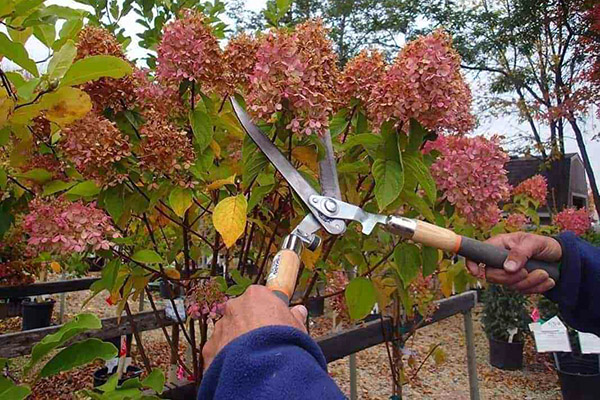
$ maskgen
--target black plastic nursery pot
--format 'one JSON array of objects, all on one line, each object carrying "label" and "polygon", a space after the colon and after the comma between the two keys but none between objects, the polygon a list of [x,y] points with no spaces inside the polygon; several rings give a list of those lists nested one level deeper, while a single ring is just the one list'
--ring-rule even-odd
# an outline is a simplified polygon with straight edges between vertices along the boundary
[{"label": "black plastic nursery pot", "polygon": [[26,299],[21,303],[22,311],[22,331],[46,327],[50,326],[52,314],[55,302],[53,299],[40,302],[33,301]]},{"label": "black plastic nursery pot", "polygon": [[513,342],[511,343],[490,338],[489,339],[490,361],[491,365],[497,368],[505,370],[515,370],[522,369],[523,365],[523,342]]},{"label": "black plastic nursery pot", "polygon": [[22,314],[22,302],[25,298],[8,298],[4,302],[0,302],[0,319],[21,316]]},{"label": "black plastic nursery pot", "polygon": [[325,299],[322,297],[319,297],[315,298],[309,298],[307,303],[307,307],[308,311],[310,317],[315,317],[322,316],[324,313],[324,309]]},{"label": "black plastic nursery pot", "polygon": [[596,354],[588,354],[580,355],[572,353],[555,353],[556,367],[560,382],[562,395],[564,400],[596,400],[600,398],[600,373],[599,356]]},{"label": "black plastic nursery pot", "polygon": [[[107,366],[97,370],[93,373],[93,386],[96,387],[100,386],[106,383],[110,377],[116,372],[116,367],[109,375]],[[125,372],[119,380],[118,383],[119,386],[123,384],[126,380],[134,378],[141,376],[142,372],[142,368],[135,366],[128,366]]]},{"label": "black plastic nursery pot", "polygon": [[160,283],[160,295],[165,299],[173,299],[177,298],[180,294],[180,286],[176,285],[173,284],[163,280],[161,280]]}]

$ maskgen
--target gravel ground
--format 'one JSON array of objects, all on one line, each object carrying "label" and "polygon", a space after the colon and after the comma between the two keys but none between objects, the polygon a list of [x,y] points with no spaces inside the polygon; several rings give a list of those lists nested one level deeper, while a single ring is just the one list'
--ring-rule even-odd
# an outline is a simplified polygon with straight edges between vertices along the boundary
[{"label": "gravel ground", "polygon": [[[408,343],[407,348],[416,353],[416,365],[407,369],[408,382],[403,388],[404,399],[448,399],[457,400],[470,398],[466,362],[466,352],[462,316],[455,316],[441,322],[421,329]],[[481,310],[479,306],[474,311],[475,342],[481,399],[548,400],[561,399],[557,376],[544,355],[536,355],[533,342],[526,343],[525,368],[521,371],[504,371],[491,367],[488,361],[488,343],[479,321]],[[358,399],[389,399],[391,392],[391,382],[387,351],[384,344],[357,353]],[[35,386],[33,399],[74,399],[73,391],[89,386],[91,382],[91,372],[98,366],[87,366],[76,371],[62,374],[51,379],[43,379]],[[111,317],[114,313],[114,307],[108,307],[101,295],[95,298],[81,311],[80,306],[87,295],[87,291],[67,294],[67,319],[82,311],[97,313],[102,317]],[[162,332],[158,330],[144,334],[145,345],[154,365],[163,367],[168,353],[168,347],[162,338]],[[329,372],[344,392],[350,395],[348,358],[329,363]],[[423,360],[431,347],[439,344],[447,359],[438,366],[432,358],[426,360],[416,377],[413,373]],[[311,334],[317,336],[331,331],[331,320],[325,316],[311,321]],[[0,332],[20,331],[20,322],[17,317],[0,321]],[[17,373],[25,358],[12,360]],[[58,295],[57,302],[55,318],[58,314]],[[146,304],[145,309],[149,310],[150,306]]]}]

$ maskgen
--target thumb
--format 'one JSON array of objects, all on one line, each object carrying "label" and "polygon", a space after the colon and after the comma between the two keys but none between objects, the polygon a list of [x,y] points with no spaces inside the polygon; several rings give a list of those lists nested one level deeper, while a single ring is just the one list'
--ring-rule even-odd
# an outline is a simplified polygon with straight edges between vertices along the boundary
[{"label": "thumb", "polygon": [[294,307],[290,310],[292,314],[298,323],[299,327],[305,332],[306,332],[306,326],[305,328],[306,319],[308,315],[308,311],[304,305],[299,305]]},{"label": "thumb", "polygon": [[524,266],[529,259],[531,257],[525,253],[521,251],[516,249],[509,250],[509,254],[506,259],[503,266],[506,271],[510,273],[515,273],[524,267]]}]

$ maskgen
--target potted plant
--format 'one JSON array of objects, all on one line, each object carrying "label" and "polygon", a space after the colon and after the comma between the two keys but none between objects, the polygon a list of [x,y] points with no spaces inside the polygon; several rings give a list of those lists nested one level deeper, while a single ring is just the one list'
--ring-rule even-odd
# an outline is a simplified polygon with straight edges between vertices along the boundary
[{"label": "potted plant", "polygon": [[[568,400],[588,400],[597,399],[600,392],[600,367],[599,363],[600,357],[596,354],[582,354],[580,345],[578,332],[567,325],[567,329],[571,345],[572,352],[553,353],[553,359],[560,383],[563,399]],[[541,320],[546,321],[557,315],[560,317],[557,305],[544,297],[541,297],[537,304]]]},{"label": "potted plant", "polygon": [[489,340],[490,352],[490,363],[497,368],[509,370],[521,369],[523,364],[523,345],[525,333],[531,320],[527,308],[528,301],[526,297],[517,292],[498,285],[490,285],[484,294],[483,300],[484,304],[484,315],[482,320],[486,334]]}]

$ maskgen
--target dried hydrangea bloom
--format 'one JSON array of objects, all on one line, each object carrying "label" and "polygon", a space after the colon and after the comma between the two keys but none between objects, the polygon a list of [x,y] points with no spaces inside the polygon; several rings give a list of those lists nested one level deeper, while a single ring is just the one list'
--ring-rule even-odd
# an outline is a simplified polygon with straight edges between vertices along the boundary
[{"label": "dried hydrangea bloom", "polygon": [[65,171],[64,165],[53,153],[45,154],[40,154],[37,149],[33,149],[32,154],[28,158],[26,163],[18,167],[21,173],[25,173],[37,169],[43,169],[47,171],[51,174],[52,180],[63,179],[67,178]]},{"label": "dried hydrangea bloom", "polygon": [[401,51],[393,64],[372,91],[368,109],[371,117],[378,127],[386,121],[394,121],[398,124],[405,124],[413,117],[428,129],[436,131],[464,133],[472,129],[474,125],[474,118],[471,112],[472,95],[460,71],[460,55],[453,49],[451,37],[442,30],[437,30],[433,34],[421,37],[407,44]]},{"label": "dried hydrangea bloom", "polygon": [[151,110],[167,117],[177,117],[184,116],[186,112],[186,108],[179,95],[177,88],[171,85],[163,84],[150,77],[147,70],[137,69],[134,73],[134,78],[136,82],[135,92],[138,105],[144,110]]},{"label": "dried hydrangea bloom", "polygon": [[51,123],[42,113],[34,118],[33,117],[32,123],[30,126],[32,132],[34,136],[37,140],[45,140],[51,137]]},{"label": "dried hydrangea bloom", "polygon": [[34,282],[34,274],[37,269],[28,262],[19,260],[11,261],[0,262],[0,287],[5,287],[27,285]]},{"label": "dried hydrangea bloom", "polygon": [[583,208],[579,209],[571,208],[567,208],[553,216],[553,224],[557,226],[561,231],[571,231],[578,235],[582,235],[588,231],[591,227],[591,220],[588,209]]},{"label": "dried hydrangea bloom", "polygon": [[529,218],[525,215],[518,213],[512,213],[506,217],[505,222],[505,226],[510,230],[515,231],[522,230],[525,226],[525,225],[529,223]]},{"label": "dried hydrangea bloom", "polygon": [[443,193],[443,198],[455,206],[457,212],[469,222],[481,228],[489,228],[500,220],[501,212],[497,204],[509,198],[511,188],[508,183],[507,172],[504,168],[505,164],[508,160],[508,156],[501,148],[499,144],[499,138],[495,137],[490,140],[480,136],[473,137],[459,136],[452,135],[440,138],[426,147],[425,151],[435,150],[439,151],[440,155],[431,166],[431,173],[436,182],[437,186]]},{"label": "dried hydrangea bloom", "polygon": [[336,84],[339,73],[337,66],[337,56],[321,22],[312,20],[297,26],[293,33],[282,29],[271,32],[263,37],[256,56],[257,60],[252,76],[248,99],[249,109],[253,117],[271,122],[275,121],[277,113],[285,109],[291,111],[292,119],[287,127],[295,133],[312,134],[323,134],[329,126],[329,119],[335,110]]},{"label": "dried hydrangea bloom", "polygon": [[[336,293],[345,290],[345,289],[349,282],[347,275],[344,271],[332,271],[326,274],[327,278],[327,286],[325,291],[325,295]],[[345,300],[344,291],[340,294],[330,297],[330,307],[335,311],[338,322],[348,322],[350,319],[348,308]]]},{"label": "dried hydrangea bloom", "polygon": [[341,74],[339,81],[338,93],[341,103],[347,106],[355,98],[365,105],[368,101],[373,89],[382,78],[386,69],[386,65],[383,54],[377,50],[362,50],[354,59],[349,60]]},{"label": "dried hydrangea bloom", "polygon": [[29,237],[27,242],[31,249],[37,253],[44,252],[49,252],[60,255],[69,255],[75,252],[106,250],[112,246],[111,239],[120,236],[112,225],[109,216],[94,203],[85,204],[81,201],[71,203],[63,198],[53,198],[47,199],[36,198],[29,203],[29,212],[23,219],[23,230]]},{"label": "dried hydrangea bloom", "polygon": [[250,83],[250,77],[254,69],[256,62],[256,54],[260,43],[253,37],[243,32],[230,39],[224,51],[224,60],[227,77],[227,84],[229,93],[233,92],[237,88],[247,89]]},{"label": "dried hydrangea bloom", "polygon": [[523,181],[516,186],[513,190],[513,196],[524,195],[530,198],[539,203],[540,206],[546,205],[547,200],[548,186],[546,178],[539,174]]},{"label": "dried hydrangea bloom", "polygon": [[63,139],[60,143],[61,151],[74,163],[76,170],[87,179],[92,179],[102,185],[114,185],[128,177],[126,173],[120,173],[116,171],[115,164],[131,155],[131,147],[127,136],[121,133],[115,124],[94,112],[90,112],[83,118],[63,129]]},{"label": "dried hydrangea bloom", "polygon": [[163,32],[163,36],[157,50],[157,77],[165,82],[178,85],[184,81],[193,81],[200,85],[205,92],[212,91],[221,84],[224,72],[222,51],[207,18],[201,13],[190,10],[184,10],[180,18],[166,25]]},{"label": "dried hydrangea bloom", "polygon": [[[135,86],[133,78],[129,75],[119,79],[109,78],[102,78],[81,85],[81,89],[85,91],[91,98],[97,111],[101,112],[106,108],[110,108],[116,111],[120,111],[134,104],[135,97],[134,92]],[[127,60],[121,46],[115,37],[107,29],[91,26],[87,26],[79,32],[77,44],[77,53],[76,60],[91,56],[102,55],[108,55],[118,57]]]},{"label": "dried hydrangea bloom", "polygon": [[178,129],[163,118],[161,114],[154,112],[148,112],[145,116],[148,120],[140,129],[141,140],[137,154],[140,160],[140,165],[142,169],[150,172],[170,175],[181,172],[188,169],[193,163],[195,159],[195,155],[191,141],[186,132]]},{"label": "dried hydrangea bloom", "polygon": [[205,317],[215,320],[221,317],[225,310],[225,305],[228,299],[227,295],[221,291],[219,282],[213,277],[202,280],[194,285],[187,294],[185,299],[185,303],[188,315],[194,319],[201,319]]}]

